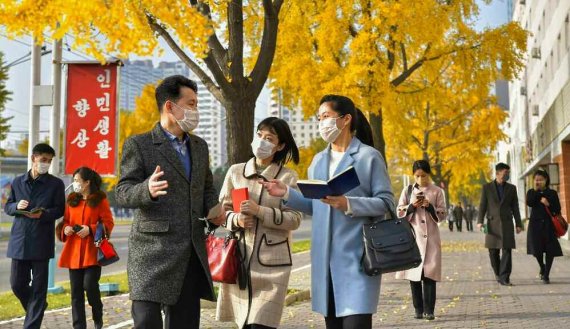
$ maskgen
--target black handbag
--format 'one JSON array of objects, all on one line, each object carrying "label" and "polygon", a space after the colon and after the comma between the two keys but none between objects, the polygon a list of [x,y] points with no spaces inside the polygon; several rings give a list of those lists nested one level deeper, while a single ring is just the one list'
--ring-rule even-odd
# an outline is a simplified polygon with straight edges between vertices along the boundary
[{"label": "black handbag", "polygon": [[411,269],[419,266],[422,262],[421,255],[415,239],[415,233],[409,222],[404,218],[398,218],[395,212],[385,200],[383,200],[389,212],[390,218],[384,219],[377,219],[363,225],[363,234],[364,250],[361,262],[362,269],[368,276],[376,276],[381,274]]}]

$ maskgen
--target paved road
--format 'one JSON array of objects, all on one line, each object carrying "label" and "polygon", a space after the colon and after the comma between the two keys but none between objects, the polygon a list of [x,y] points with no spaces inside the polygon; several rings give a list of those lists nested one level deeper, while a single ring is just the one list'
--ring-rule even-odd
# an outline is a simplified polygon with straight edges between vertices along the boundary
[{"label": "paved road", "polygon": [[[551,276],[551,285],[545,285],[537,278],[538,268],[535,260],[526,254],[525,242],[525,232],[517,237],[518,248],[513,254],[513,273],[511,279],[515,286],[509,287],[500,286],[494,279],[489,264],[487,251],[482,248],[484,236],[479,233],[450,233],[443,227],[442,238],[444,242],[443,261],[443,281],[438,283],[437,289],[436,321],[413,320],[414,311],[411,302],[409,283],[402,280],[395,280],[393,275],[383,275],[382,286],[378,313],[373,316],[374,328],[473,328],[556,329],[567,328],[570,318],[570,260],[568,256],[556,258]],[[324,322],[321,316],[312,312],[310,302],[301,302],[285,308],[280,328],[289,329],[324,328]],[[106,328],[131,328],[128,296],[116,296],[104,300]],[[47,313],[43,328],[69,328],[70,310],[60,310]],[[310,270],[305,266],[301,266],[297,256],[294,260],[295,272],[292,276],[290,286],[297,288],[310,287]],[[234,328],[231,324],[214,322],[215,310],[204,308],[202,312],[202,328]],[[0,328],[21,328],[21,320],[0,323]]]},{"label": "paved road", "polygon": [[[125,271],[128,251],[128,237],[130,230],[130,225],[119,225],[115,227],[112,236],[112,241],[120,257],[120,261],[104,268],[102,275],[118,272]],[[6,258],[7,241],[0,241],[0,292],[10,290],[9,280],[11,259]],[[309,216],[308,220],[302,221],[301,227],[293,233],[295,241],[301,240],[310,239],[311,221]],[[56,282],[69,280],[68,270],[60,268],[56,266],[56,275],[55,280]],[[60,255],[62,247],[62,243],[58,242],[56,244],[56,256]]]}]

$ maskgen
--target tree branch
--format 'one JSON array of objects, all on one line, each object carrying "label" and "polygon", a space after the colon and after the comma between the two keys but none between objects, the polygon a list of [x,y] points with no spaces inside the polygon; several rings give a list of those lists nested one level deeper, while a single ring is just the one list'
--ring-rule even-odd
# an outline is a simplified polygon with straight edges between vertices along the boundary
[{"label": "tree branch", "polygon": [[231,0],[228,4],[228,20],[229,42],[229,46],[228,50],[230,67],[229,71],[231,79],[231,84],[235,86],[241,84],[244,76],[243,55],[243,35],[244,31],[243,26],[243,5],[242,0]]},{"label": "tree branch", "polygon": [[254,95],[258,95],[263,87],[267,79],[275,53],[278,27],[278,16],[284,0],[275,0],[273,4],[271,0],[263,0],[264,14],[265,12],[264,23],[264,29],[261,44],[260,51],[252,72],[250,73],[251,83],[248,88],[248,92]]},{"label": "tree branch", "polygon": [[172,37],[160,24],[156,22],[155,18],[150,14],[146,13],[147,20],[149,25],[153,31],[163,38],[174,52],[198,77],[204,84],[213,95],[220,101],[224,100],[224,95],[221,90],[208,75],[204,72],[200,66],[189,57],[180,47]]},{"label": "tree branch", "polygon": [[[224,48],[214,30],[213,33],[209,36],[208,41],[208,57],[213,57],[224,74],[225,75],[229,74],[227,66],[227,60],[228,54],[226,49]],[[190,4],[198,10],[202,15],[206,17],[212,22],[211,11],[210,6],[206,3],[202,1],[190,0]]]},{"label": "tree branch", "polygon": [[403,67],[404,71],[406,71],[408,70],[407,57],[404,44],[400,42],[401,53],[402,55]]}]

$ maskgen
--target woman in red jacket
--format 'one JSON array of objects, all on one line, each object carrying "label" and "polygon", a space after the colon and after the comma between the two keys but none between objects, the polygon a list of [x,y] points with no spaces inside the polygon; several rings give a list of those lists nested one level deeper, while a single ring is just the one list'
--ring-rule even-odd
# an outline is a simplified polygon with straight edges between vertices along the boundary
[{"label": "woman in red jacket", "polygon": [[94,236],[97,225],[101,220],[109,235],[114,225],[109,203],[104,192],[101,191],[102,180],[99,174],[87,167],[81,167],[74,172],[73,179],[73,186],[74,192],[69,195],[67,200],[61,237],[64,245],[59,261],[59,267],[69,268],[71,290],[73,329],[86,328],[86,319],[84,301],[84,291],[86,292],[88,301],[91,307],[95,328],[103,328],[103,307],[100,296],[99,281],[101,274],[101,268],[97,261],[97,249],[94,243]]}]

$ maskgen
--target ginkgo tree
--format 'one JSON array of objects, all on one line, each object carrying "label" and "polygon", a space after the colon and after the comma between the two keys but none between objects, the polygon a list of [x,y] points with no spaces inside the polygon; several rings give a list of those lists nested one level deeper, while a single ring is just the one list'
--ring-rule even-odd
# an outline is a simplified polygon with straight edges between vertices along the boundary
[{"label": "ginkgo tree", "polygon": [[402,110],[401,115],[403,119],[388,146],[388,152],[393,160],[398,163],[395,170],[401,170],[403,174],[411,174],[411,165],[415,159],[425,159],[432,165],[432,177],[435,183],[443,187],[454,200],[465,199],[475,200],[480,189],[480,177],[488,170],[492,152],[497,143],[506,137],[501,127],[508,114],[497,104],[497,100],[490,92],[491,84],[472,84],[468,81],[463,80],[459,69],[450,63],[444,63],[438,70],[426,71],[416,79],[429,80],[430,87],[419,93],[401,95],[395,102]]},{"label": "ginkgo tree", "polygon": [[67,33],[74,36],[74,46],[102,61],[110,54],[119,58],[126,58],[130,55],[153,56],[160,50],[158,39],[162,38],[171,49],[192,71],[226,109],[228,134],[228,162],[233,163],[245,161],[250,153],[249,146],[253,133],[255,103],[266,81],[274,57],[282,0],[245,1],[241,0],[204,1],[156,0],[101,0],[79,1],[57,0],[0,0],[0,23],[9,36],[31,35],[40,43],[46,36],[55,39],[63,39]]},{"label": "ginkgo tree", "polygon": [[[430,80],[415,78],[437,70],[445,63],[452,63],[464,85],[487,85],[500,77],[508,80],[514,77],[523,64],[527,33],[515,22],[479,31],[475,27],[478,11],[476,0],[349,0],[345,1],[289,1],[282,12],[276,57],[271,73],[273,87],[282,89],[286,104],[292,106],[300,105],[307,114],[313,114],[317,110],[319,98],[325,93],[339,93],[351,97],[363,111],[368,112],[373,129],[375,146],[384,154],[386,144],[405,119],[398,100],[401,95],[414,93],[420,95],[430,86]],[[446,85],[434,86],[445,89]]]}]

